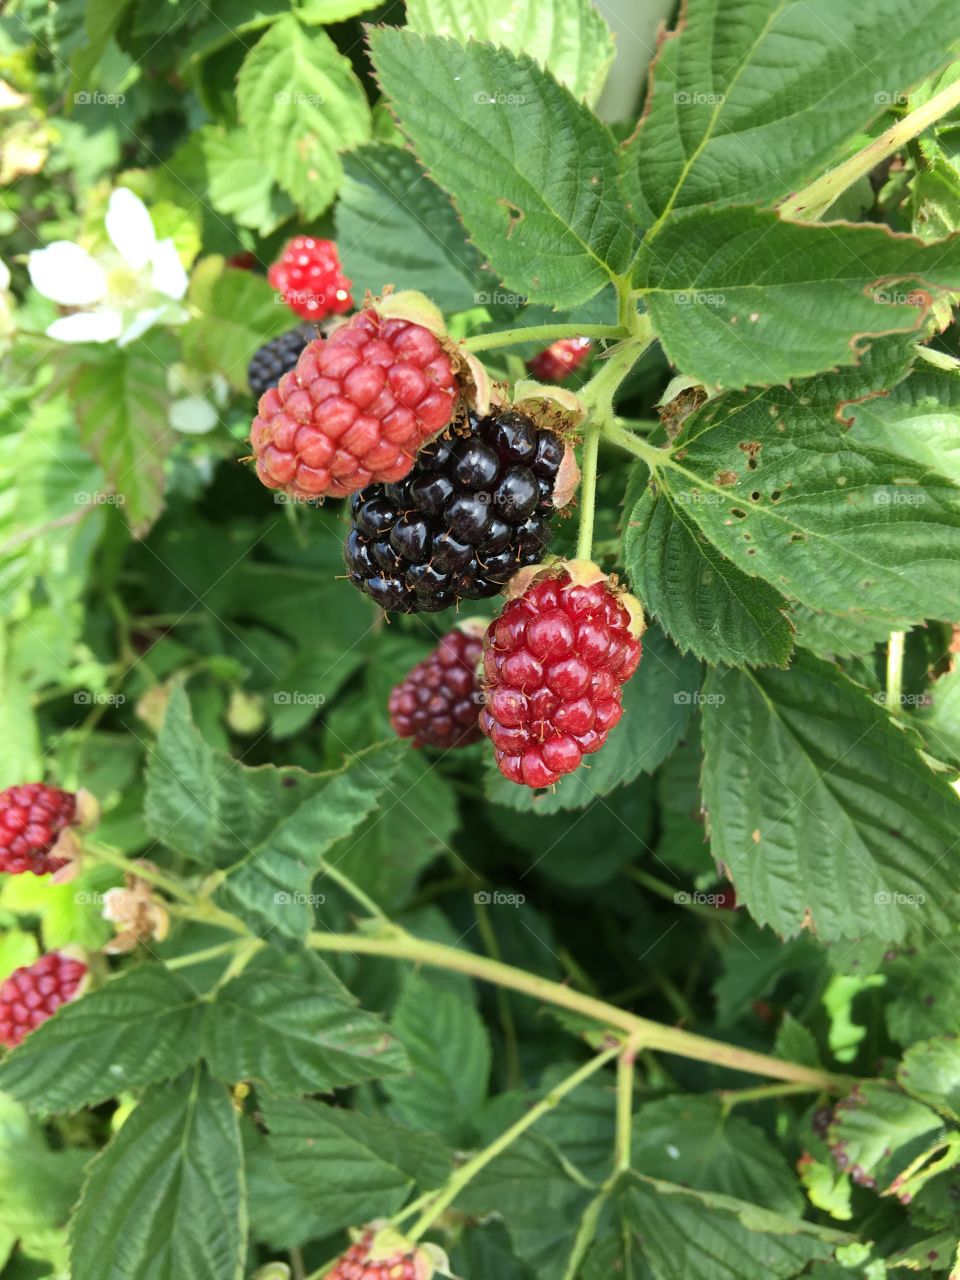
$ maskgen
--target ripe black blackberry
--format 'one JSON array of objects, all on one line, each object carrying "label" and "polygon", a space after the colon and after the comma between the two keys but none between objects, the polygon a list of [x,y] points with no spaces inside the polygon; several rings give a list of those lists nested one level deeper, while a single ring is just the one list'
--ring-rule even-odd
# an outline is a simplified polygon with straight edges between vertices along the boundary
[{"label": "ripe black blackberry", "polygon": [[309,342],[316,337],[316,327],[309,324],[304,324],[282,334],[268,342],[255,353],[248,366],[248,380],[252,394],[258,400],[269,389],[276,386],[283,375],[295,367],[301,353]]},{"label": "ripe black blackberry", "polygon": [[351,581],[385,610],[410,613],[440,611],[461,600],[495,596],[520,567],[541,561],[549,539],[554,487],[566,451],[562,439],[513,408],[481,418],[471,412],[468,427],[451,428],[421,449],[411,472],[398,483],[370,485],[353,496],[353,525],[346,541],[345,558]]}]

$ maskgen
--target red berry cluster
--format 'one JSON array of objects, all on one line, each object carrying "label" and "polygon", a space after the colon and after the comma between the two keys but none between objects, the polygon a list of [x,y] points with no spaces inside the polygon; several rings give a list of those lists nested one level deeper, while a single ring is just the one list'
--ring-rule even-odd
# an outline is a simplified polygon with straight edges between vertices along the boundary
[{"label": "red berry cluster", "polygon": [[581,366],[588,355],[592,345],[590,339],[582,337],[559,340],[541,352],[527,363],[527,368],[535,378],[543,382],[560,382]]},{"label": "red berry cluster", "polygon": [[400,1252],[383,1259],[371,1260],[370,1253],[374,1238],[373,1230],[367,1232],[340,1257],[327,1275],[327,1280],[420,1280],[423,1275],[432,1273],[432,1268],[425,1272],[424,1266],[418,1266],[418,1251]]},{"label": "red berry cluster", "polygon": [[389,698],[389,712],[393,730],[401,737],[412,737],[414,747],[430,746],[445,749],[467,745],[482,738],[478,723],[479,703],[478,665],[483,651],[483,625],[468,622],[444,636],[435,650],[425,659],[412,668],[403,681],[394,688]]},{"label": "red berry cluster", "polygon": [[16,969],[0,986],[0,1044],[11,1048],[19,1044],[28,1033],[55,1013],[60,1006],[74,997],[87,971],[87,965],[55,950],[43,956],[33,964]]},{"label": "red berry cluster", "polygon": [[280,292],[283,300],[294,312],[305,320],[318,321],[331,314],[343,314],[352,309],[353,301],[350,293],[351,281],[343,275],[336,244],[332,241],[305,236],[297,236],[288,242],[280,258],[269,268],[267,277],[271,286]]},{"label": "red berry cluster", "polygon": [[642,646],[633,633],[631,615],[604,578],[578,583],[564,567],[534,579],[522,594],[511,600],[486,633],[483,684],[486,700],[480,719],[481,729],[493,741],[498,768],[509,780],[535,788],[546,787],[577,768],[585,756],[598,750],[622,715],[622,686],[637,669]]},{"label": "red berry cluster", "polygon": [[74,794],[39,783],[29,783],[0,790],[0,872],[15,874],[30,872],[39,875],[55,872],[65,865],[67,860],[54,856],[51,852],[61,832],[76,821],[76,798]]},{"label": "red berry cluster", "polygon": [[312,341],[303,351],[295,368],[262,396],[250,432],[259,476],[265,485],[303,499],[346,496],[373,482],[396,482],[411,469],[419,446],[450,423],[459,390],[451,360],[432,331],[403,318],[386,318],[372,307],[356,315],[329,338]]}]

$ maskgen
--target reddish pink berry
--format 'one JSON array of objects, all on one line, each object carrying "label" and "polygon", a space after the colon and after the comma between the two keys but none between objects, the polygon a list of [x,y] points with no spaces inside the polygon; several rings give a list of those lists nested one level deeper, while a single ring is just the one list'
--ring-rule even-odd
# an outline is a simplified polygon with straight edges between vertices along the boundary
[{"label": "reddish pink berry", "polygon": [[76,796],[72,793],[38,783],[29,783],[0,790],[0,872],[16,874],[31,872],[38,875],[55,872],[65,865],[67,859],[52,856],[51,852],[62,830],[76,821]]},{"label": "reddish pink berry", "polygon": [[254,271],[257,268],[258,260],[252,252],[248,251],[242,251],[230,257],[227,261],[227,266],[240,270]]},{"label": "reddish pink berry", "polygon": [[425,1251],[410,1244],[408,1250],[401,1247],[387,1256],[374,1258],[370,1256],[376,1233],[369,1228],[360,1240],[351,1246],[336,1262],[331,1270],[326,1273],[326,1280],[430,1280],[434,1272],[434,1268]]},{"label": "reddish pink berry", "polygon": [[306,236],[298,236],[289,241],[279,259],[269,268],[267,277],[271,286],[280,292],[283,300],[296,314],[307,320],[318,321],[331,314],[342,314],[352,309],[353,301],[350,293],[351,281],[344,276],[335,242]]},{"label": "reddish pink berry", "polygon": [[536,379],[542,382],[559,382],[579,368],[587,357],[592,345],[591,340],[583,337],[558,340],[528,362],[527,367]]},{"label": "reddish pink berry", "polygon": [[483,737],[479,728],[480,694],[478,667],[483,649],[483,624],[467,622],[446,634],[432,653],[411,669],[403,681],[394,688],[389,698],[389,713],[393,730],[401,737],[412,737],[414,747],[430,746],[445,749],[467,745]]},{"label": "reddish pink berry", "polygon": [[10,1048],[18,1045],[30,1031],[53,1015],[60,1006],[73,998],[87,971],[87,965],[58,951],[45,954],[32,965],[18,968],[0,986],[0,1044]]},{"label": "reddish pink berry", "polygon": [[558,573],[542,572],[512,601],[486,631],[482,684],[487,698],[480,719],[481,730],[493,741],[498,768],[509,780],[535,788],[547,787],[577,768],[585,756],[599,749],[622,715],[622,687],[638,667],[642,649],[630,611],[600,572],[595,580],[581,583],[563,566]]},{"label": "reddish pink berry", "polygon": [[295,368],[262,395],[250,432],[259,476],[265,485],[305,499],[346,496],[373,482],[394,482],[408,474],[420,446],[450,423],[459,389],[451,360],[434,334],[424,326],[399,318],[385,318],[372,308],[355,315],[329,338],[312,341],[302,352]]}]

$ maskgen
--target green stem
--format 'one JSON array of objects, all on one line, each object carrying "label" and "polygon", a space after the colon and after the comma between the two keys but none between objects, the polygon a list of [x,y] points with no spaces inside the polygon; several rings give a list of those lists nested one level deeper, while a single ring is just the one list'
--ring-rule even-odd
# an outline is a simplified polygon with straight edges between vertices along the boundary
[{"label": "green stem", "polygon": [[903,665],[906,633],[902,631],[892,631],[888,638],[886,673],[886,705],[893,714],[898,714],[902,709],[902,693]]},{"label": "green stem", "polygon": [[615,1181],[618,1174],[630,1168],[633,1110],[635,1065],[639,1041],[638,1037],[631,1037],[623,1049],[618,1060],[617,1079],[617,1109],[614,1169],[612,1177]]},{"label": "green stem", "polygon": [[724,1114],[728,1113],[732,1108],[743,1103],[768,1100],[790,1095],[808,1093],[814,1090],[815,1086],[800,1082],[789,1082],[753,1087],[740,1090],[719,1091],[718,1095]]},{"label": "green stem", "polygon": [[384,923],[390,923],[388,918],[379,906],[357,885],[348,877],[326,861],[320,861],[319,873],[331,879],[369,913],[371,917],[379,920]]},{"label": "green stem", "polygon": [[181,886],[177,881],[154,868],[130,859],[118,852],[98,843],[84,840],[84,853],[93,860],[108,864],[128,874],[133,875],[163,890],[167,893],[183,902],[191,904],[195,903],[195,895]]},{"label": "green stem", "polygon": [[794,195],[780,206],[780,213],[783,218],[814,221],[820,218],[843,192],[939,119],[960,105],[960,79],[934,96],[926,103],[905,115],[877,138],[856,154]]},{"label": "green stem", "polygon": [[939,369],[952,373],[960,372],[960,359],[945,352],[919,344],[916,348],[916,353],[928,363]]},{"label": "green stem", "polygon": [[471,1158],[453,1174],[437,1197],[424,1212],[407,1235],[411,1241],[418,1241],[477,1174],[580,1084],[601,1068],[621,1051],[619,1045],[603,1051],[563,1080],[513,1125],[502,1133],[495,1141]]},{"label": "green stem", "polygon": [[588,430],[583,447],[580,492],[579,496],[580,518],[575,556],[579,560],[590,560],[592,556],[600,437],[600,430],[596,426],[592,430]]},{"label": "green stem", "polygon": [[600,1026],[636,1036],[643,1047],[771,1078],[808,1083],[818,1088],[840,1092],[852,1087],[853,1079],[737,1047],[638,1016],[562,984],[482,956],[413,937],[399,929],[387,936],[310,932],[307,943],[318,950],[382,956],[454,971],[526,994],[536,1000],[569,1009],[597,1022]]},{"label": "green stem", "polygon": [[465,340],[463,344],[466,349],[474,353],[529,342],[539,342],[550,343],[560,339],[577,337],[617,339],[627,337],[628,331],[625,327],[608,325],[588,324],[575,325],[561,324],[521,327],[503,331],[479,334]]},{"label": "green stem", "polygon": [[652,469],[668,463],[670,456],[666,451],[650,444],[645,440],[617,425],[611,420],[603,425],[602,432],[606,439],[643,461]]},{"label": "green stem", "polygon": [[184,955],[169,958],[163,961],[168,969],[178,969],[216,959],[235,951],[245,942],[241,937]]}]

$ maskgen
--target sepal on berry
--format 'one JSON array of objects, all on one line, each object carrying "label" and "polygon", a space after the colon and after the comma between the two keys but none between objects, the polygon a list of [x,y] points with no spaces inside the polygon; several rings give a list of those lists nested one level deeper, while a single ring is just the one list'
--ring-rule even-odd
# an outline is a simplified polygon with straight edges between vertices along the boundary
[{"label": "sepal on berry", "polygon": [[147,881],[132,873],[127,873],[124,887],[113,887],[104,894],[103,918],[114,924],[117,936],[103,947],[106,954],[124,954],[134,950],[138,943],[148,940],[163,941],[169,932],[169,915],[163,903],[155,898],[152,887]]},{"label": "sepal on berry", "polygon": [[439,338],[446,338],[447,331],[442,312],[427,296],[415,290],[402,290],[394,293],[386,290],[381,298],[371,300],[365,304],[376,310],[385,318],[397,318],[422,326]]},{"label": "sepal on berry", "polygon": [[520,379],[513,386],[513,405],[532,418],[540,426],[546,427],[560,434],[572,432],[585,420],[587,410],[582,401],[570,390],[552,385],[546,385],[532,379]]}]

